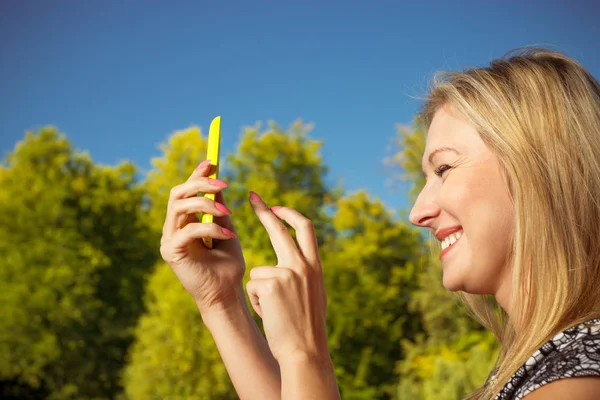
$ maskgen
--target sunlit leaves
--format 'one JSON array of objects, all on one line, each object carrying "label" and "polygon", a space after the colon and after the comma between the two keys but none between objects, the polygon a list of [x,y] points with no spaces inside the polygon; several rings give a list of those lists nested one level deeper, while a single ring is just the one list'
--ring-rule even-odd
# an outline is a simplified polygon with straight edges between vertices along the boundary
[{"label": "sunlit leaves", "polygon": [[68,140],[53,128],[45,128],[36,134],[30,132],[7,157],[0,172],[0,280],[4,286],[0,293],[0,380],[17,382],[24,387],[41,388],[52,393],[52,398],[110,398],[120,391],[119,371],[132,335],[131,329],[142,309],[141,298],[145,276],[157,254],[151,244],[142,209],[142,193],[135,181],[135,168],[127,162],[115,167],[106,167],[93,164],[88,155],[74,151]]}]

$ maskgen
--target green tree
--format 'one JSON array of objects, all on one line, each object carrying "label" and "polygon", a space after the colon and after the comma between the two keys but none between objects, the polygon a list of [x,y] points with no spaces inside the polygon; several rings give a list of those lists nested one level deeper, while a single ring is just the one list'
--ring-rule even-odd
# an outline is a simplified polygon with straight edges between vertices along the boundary
[{"label": "green tree", "polygon": [[372,200],[363,190],[338,200],[333,222],[337,235],[324,246],[324,272],[329,301],[328,320],[329,343],[341,393],[343,399],[388,399],[393,397],[397,377],[393,368],[396,361],[404,357],[400,342],[402,338],[413,338],[420,328],[419,316],[408,309],[409,301],[416,287],[416,269],[419,247],[419,236],[404,223],[400,222],[378,199]]},{"label": "green tree", "polygon": [[0,172],[0,280],[4,286],[0,293],[0,375],[5,393],[26,396],[27,387],[48,392],[51,399],[73,398],[86,399],[112,398],[120,391],[119,374],[127,348],[132,339],[132,329],[143,307],[141,301],[145,277],[158,252],[150,241],[142,207],[142,192],[135,182],[135,167],[127,162],[115,167],[94,165],[87,154],[74,151],[68,140],[54,128],[44,128],[38,134],[28,133],[3,162]]},{"label": "green tree", "polygon": [[[434,345],[434,340],[420,336],[415,343],[405,343],[405,348],[408,353],[406,359],[399,363],[399,371],[402,377],[397,388],[397,399],[424,399],[455,400],[460,398],[482,385],[494,364],[497,353],[497,348],[495,338],[487,332],[477,330],[460,335],[455,341],[447,341]],[[449,335],[453,332],[446,330]]]},{"label": "green tree", "polygon": [[[443,400],[460,398],[483,384],[496,359],[498,348],[493,334],[485,329],[471,317],[456,295],[446,290],[442,284],[442,269],[439,260],[439,244],[435,238],[430,236],[423,243],[425,251],[420,261],[417,280],[418,286],[410,300],[409,309],[419,314],[423,324],[423,331],[412,340],[404,337],[402,344],[406,356],[397,363],[397,369],[400,379],[396,394],[398,399],[430,399]],[[421,170],[421,158],[425,149],[426,134],[422,123],[417,119],[412,128],[399,126],[396,141],[398,152],[389,162],[399,168],[402,179],[413,183],[410,193],[411,201],[415,200],[418,193],[425,184],[425,180]]]}]

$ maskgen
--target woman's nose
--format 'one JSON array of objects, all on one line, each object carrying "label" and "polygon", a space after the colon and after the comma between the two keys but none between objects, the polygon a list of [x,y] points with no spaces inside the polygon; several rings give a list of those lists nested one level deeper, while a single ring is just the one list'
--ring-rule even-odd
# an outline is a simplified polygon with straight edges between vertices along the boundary
[{"label": "woman's nose", "polygon": [[419,195],[409,215],[409,219],[412,224],[421,227],[431,227],[433,220],[440,214],[440,208],[430,195],[423,190]]}]

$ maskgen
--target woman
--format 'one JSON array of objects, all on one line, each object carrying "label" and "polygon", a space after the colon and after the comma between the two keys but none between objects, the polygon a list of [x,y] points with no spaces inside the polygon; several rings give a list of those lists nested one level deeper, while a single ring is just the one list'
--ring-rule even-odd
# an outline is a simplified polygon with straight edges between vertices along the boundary
[{"label": "woman", "polygon": [[[422,168],[427,180],[410,214],[411,223],[428,229],[440,241],[444,287],[459,292],[481,322],[495,333],[502,347],[498,362],[485,385],[469,397],[481,399],[600,399],[600,164],[600,84],[575,61],[559,53],[543,50],[526,50],[494,62],[488,67],[444,75],[430,92],[421,117],[428,131]],[[252,268],[247,289],[253,307],[263,320],[266,342],[256,327],[245,304],[241,281],[246,266],[221,192],[227,183],[207,180],[208,162],[202,163],[185,183],[172,190],[160,252],[197,303],[205,324],[211,331],[236,389],[241,399],[339,399],[325,333],[326,299],[316,241],[311,222],[290,207],[268,207],[257,194],[251,192],[250,204],[269,233],[279,264]],[[200,224],[190,216],[202,210],[217,215],[215,224]],[[220,240],[212,251],[201,246],[202,236]],[[297,231],[297,245],[280,222],[285,220]],[[195,197],[198,192],[217,192],[216,202]],[[493,295],[498,306],[491,306],[481,295]]]}]

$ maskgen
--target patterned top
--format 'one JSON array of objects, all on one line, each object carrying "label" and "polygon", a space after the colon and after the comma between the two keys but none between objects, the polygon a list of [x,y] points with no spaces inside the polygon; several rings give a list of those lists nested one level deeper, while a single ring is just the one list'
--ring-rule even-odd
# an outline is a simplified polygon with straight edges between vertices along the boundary
[{"label": "patterned top", "polygon": [[600,376],[600,319],[594,319],[573,327],[566,329],[547,342],[530,357],[517,371],[505,385],[497,396],[495,400],[519,400],[541,386],[562,378],[588,376]]}]

